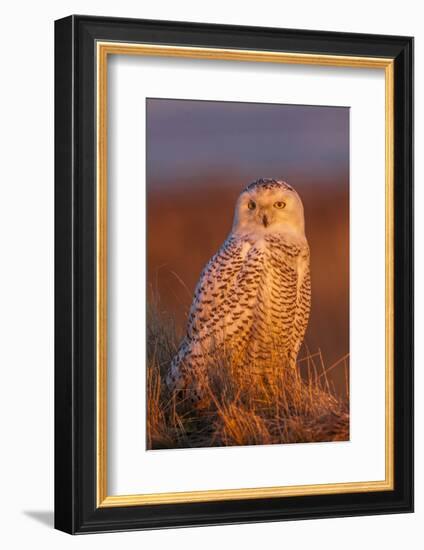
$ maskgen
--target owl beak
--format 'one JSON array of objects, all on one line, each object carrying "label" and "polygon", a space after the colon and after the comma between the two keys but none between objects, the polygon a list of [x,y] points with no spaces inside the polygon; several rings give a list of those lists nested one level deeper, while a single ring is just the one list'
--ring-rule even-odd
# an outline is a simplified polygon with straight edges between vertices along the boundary
[{"label": "owl beak", "polygon": [[265,228],[269,225],[269,223],[268,219],[266,215],[263,215],[262,218],[262,222]]}]

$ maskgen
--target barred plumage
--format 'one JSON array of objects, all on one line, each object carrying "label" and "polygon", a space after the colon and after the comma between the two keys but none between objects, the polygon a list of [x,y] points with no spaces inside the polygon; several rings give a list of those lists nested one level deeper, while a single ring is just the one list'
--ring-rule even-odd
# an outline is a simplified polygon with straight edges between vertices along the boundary
[{"label": "barred plumage", "polygon": [[265,368],[277,351],[282,368],[295,368],[297,356],[305,334],[309,316],[311,299],[309,261],[309,249],[304,230],[303,205],[297,192],[285,182],[272,179],[260,179],[247,186],[238,199],[232,231],[225,242],[204,268],[196,288],[188,320],[187,332],[170,367],[167,382],[170,389],[188,390],[193,402],[202,398],[205,369],[216,360],[217,353],[224,352],[245,368]]}]

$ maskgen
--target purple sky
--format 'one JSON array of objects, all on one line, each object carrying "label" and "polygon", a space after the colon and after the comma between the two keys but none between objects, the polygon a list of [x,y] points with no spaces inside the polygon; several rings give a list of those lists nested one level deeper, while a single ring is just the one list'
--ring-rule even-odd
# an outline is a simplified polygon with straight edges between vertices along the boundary
[{"label": "purple sky", "polygon": [[164,183],[177,179],[198,177],[203,172],[236,172],[252,180],[260,176],[287,178],[292,174],[303,180],[312,177],[316,180],[333,182],[348,174],[349,152],[349,107],[332,107],[182,100],[147,99],[147,143],[148,179],[160,180]]}]

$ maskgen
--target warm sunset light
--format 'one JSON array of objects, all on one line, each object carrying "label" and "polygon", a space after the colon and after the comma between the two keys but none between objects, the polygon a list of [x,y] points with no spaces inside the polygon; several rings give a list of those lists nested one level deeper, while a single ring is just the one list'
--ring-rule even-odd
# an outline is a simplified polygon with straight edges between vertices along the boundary
[{"label": "warm sunset light", "polygon": [[349,109],[341,108],[150,99],[147,106],[148,325],[148,448],[165,448],[349,440]]}]

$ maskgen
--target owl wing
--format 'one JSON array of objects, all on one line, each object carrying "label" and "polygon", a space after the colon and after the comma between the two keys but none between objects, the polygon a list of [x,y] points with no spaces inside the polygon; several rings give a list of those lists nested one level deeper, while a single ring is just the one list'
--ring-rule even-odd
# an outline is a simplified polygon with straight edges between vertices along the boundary
[{"label": "owl wing", "polygon": [[309,319],[311,304],[311,290],[310,267],[310,259],[309,248],[305,247],[300,253],[298,259],[298,271],[296,309],[293,326],[292,340],[293,352],[293,358],[295,362],[304,339]]},{"label": "owl wing", "polygon": [[188,320],[187,337],[198,342],[202,342],[213,337],[218,338],[218,332],[224,332],[233,301],[232,292],[235,287],[240,272],[243,268],[246,252],[249,247],[243,240],[231,236],[224,243],[219,250],[211,259],[203,270],[195,290],[193,302],[189,314]]},{"label": "owl wing", "polygon": [[213,347],[218,346],[223,341],[235,296],[234,290],[239,273],[242,268],[247,251],[251,246],[243,240],[231,235],[203,269],[196,287],[193,300],[188,317],[187,332],[172,362],[167,381],[169,387],[186,387],[187,379],[191,372],[204,366]]}]

